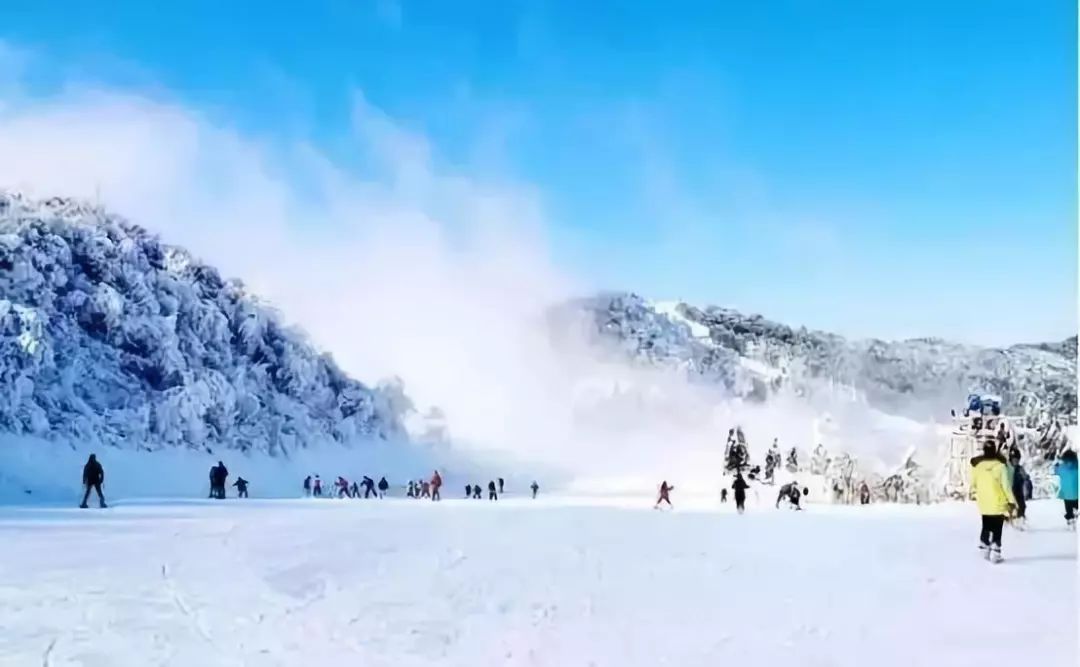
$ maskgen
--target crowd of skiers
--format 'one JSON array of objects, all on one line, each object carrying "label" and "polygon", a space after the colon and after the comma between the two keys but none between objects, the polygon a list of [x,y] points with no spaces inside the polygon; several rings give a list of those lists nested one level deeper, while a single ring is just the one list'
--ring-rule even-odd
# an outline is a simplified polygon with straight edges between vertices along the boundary
[{"label": "crowd of skiers", "polygon": [[[985,558],[994,562],[1002,561],[1002,534],[1006,521],[1022,531],[1026,526],[1026,501],[1031,498],[1031,479],[1021,464],[1020,451],[1014,447],[1007,450],[1007,459],[998,442],[985,442],[982,454],[972,458],[971,491],[981,516],[979,547]],[[1058,479],[1058,497],[1064,502],[1064,517],[1068,528],[1076,530],[1078,489],[1078,468],[1076,451],[1068,450],[1063,452],[1053,468]]]},{"label": "crowd of skiers", "polygon": [[[1000,561],[1003,528],[1007,520],[1018,529],[1025,528],[1027,500],[1033,495],[1031,479],[1021,462],[1021,452],[1015,447],[1003,451],[996,442],[987,442],[981,455],[972,459],[971,491],[981,516],[979,547],[988,560]],[[1075,531],[1078,515],[1078,467],[1076,451],[1066,450],[1055,464],[1054,471],[1059,481],[1058,497],[1063,501],[1067,526]],[[334,483],[337,498],[385,498],[391,487],[384,476],[377,483],[366,474],[359,482],[350,482],[340,475]],[[92,453],[83,468],[82,481],[85,491],[80,507],[85,509],[91,493],[95,491],[101,508],[107,507],[102,489],[105,477],[104,468]],[[442,476],[436,469],[429,480],[408,480],[405,497],[441,500]],[[801,509],[801,500],[809,494],[809,489],[793,481],[780,487],[775,505],[778,509],[783,504],[797,510]],[[225,499],[229,471],[220,460],[209,472],[210,498]],[[737,511],[741,513],[745,510],[746,492],[750,487],[740,468],[736,468],[731,487]],[[323,485],[319,475],[308,475],[302,483],[305,496],[323,497]],[[660,485],[655,508],[665,504],[672,507],[671,494],[675,487],[664,480]],[[504,478],[487,482],[487,498],[495,502],[505,490]],[[482,499],[483,486],[469,483],[465,485],[465,499]],[[248,497],[248,481],[239,476],[233,484],[240,498]],[[860,503],[870,503],[870,489],[864,481],[859,488]],[[539,485],[534,480],[529,487],[533,498],[537,496]],[[722,488],[721,502],[727,502],[728,488]],[[776,467],[775,459],[770,463],[767,459],[767,469]],[[741,444],[733,429],[734,446]]]},{"label": "crowd of skiers", "polygon": [[[330,495],[335,495],[339,498],[381,498],[385,496],[389,488],[389,484],[384,476],[377,483],[370,477],[365,474],[359,482],[355,481],[350,482],[347,478],[339,475],[333,483],[333,490]],[[304,495],[308,497],[323,497],[324,493],[322,481],[320,475],[308,475],[303,481],[303,487]]]},{"label": "crowd of skiers", "polygon": [[[339,476],[333,485],[335,490],[333,494],[340,498],[385,498],[391,489],[386,477],[381,477],[377,484],[371,477],[363,476],[360,482],[349,482],[346,478]],[[442,499],[441,491],[444,484],[441,474],[436,470],[429,479],[408,480],[404,488],[406,498],[438,501]],[[321,478],[317,475],[306,477],[303,482],[304,495],[310,497],[323,497],[324,493]],[[501,478],[487,482],[487,498],[495,502],[505,489],[505,480]],[[479,484],[470,483],[465,485],[465,499],[482,499],[483,487]],[[530,484],[531,496],[536,499],[539,489],[538,483],[534,481]]]},{"label": "crowd of skiers", "polygon": [[[791,482],[780,487],[775,506],[780,509],[781,503],[796,510],[801,510],[801,498],[809,496],[809,489],[805,487],[800,488],[799,483]],[[732,496],[734,500],[737,512],[741,514],[745,511],[746,493],[751,487],[741,471],[737,471],[734,479],[730,487],[733,491]],[[659,508],[663,503],[672,508],[670,494],[675,488],[665,480],[660,483],[657,500],[654,507]],[[720,489],[720,497],[721,503],[727,503],[729,495],[727,486]]]}]

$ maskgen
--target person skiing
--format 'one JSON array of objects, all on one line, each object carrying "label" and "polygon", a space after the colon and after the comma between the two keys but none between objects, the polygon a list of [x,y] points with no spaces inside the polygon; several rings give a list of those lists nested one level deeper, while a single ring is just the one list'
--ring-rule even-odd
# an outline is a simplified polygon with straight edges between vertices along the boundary
[{"label": "person skiing", "polygon": [[[375,483],[373,479],[365,475],[362,479],[361,485],[364,489],[364,493],[363,497],[367,499],[371,497],[377,497],[377,494],[375,490]],[[357,495],[359,496],[359,491],[357,491]]]},{"label": "person skiing", "polygon": [[808,495],[808,489],[804,489],[801,493],[796,482],[792,482],[782,486],[778,495],[775,507],[779,508],[780,501],[786,499],[791,506],[796,510],[801,510],[800,500],[802,495]]},{"label": "person skiing", "polygon": [[865,481],[861,483],[860,490],[860,502],[862,505],[866,505],[870,504],[871,500],[871,493],[868,485]]},{"label": "person skiing", "polygon": [[360,493],[359,484],[354,481],[350,488],[350,496],[356,499],[360,498]]},{"label": "person skiing", "polygon": [[1010,484],[1015,500],[1016,510],[1011,523],[1015,527],[1022,530],[1026,527],[1026,497],[1025,488],[1029,476],[1021,463],[1021,454],[1017,448],[1011,448],[1009,452],[1009,459],[1008,468]]},{"label": "person skiing", "polygon": [[339,476],[335,482],[335,486],[337,489],[337,498],[351,497],[348,480],[341,476]]},{"label": "person skiing", "polygon": [[489,481],[488,488],[489,496],[489,501],[497,501],[498,497],[497,493],[497,489],[495,481]]},{"label": "person skiing", "polygon": [[530,487],[532,494],[532,498],[535,499],[539,490],[539,486],[537,482],[533,480]]},{"label": "person skiing", "polygon": [[665,479],[663,480],[659,488],[659,494],[654,509],[658,509],[662,502],[666,502],[670,508],[672,504],[670,500],[670,493],[674,488],[673,486],[669,486]]},{"label": "person skiing", "polygon": [[1065,509],[1065,518],[1070,529],[1076,530],[1078,502],[1078,463],[1076,451],[1068,450],[1061,454],[1060,460],[1055,464],[1054,472],[1059,479],[1059,490],[1058,497],[1063,500]]},{"label": "person skiing", "polygon": [[237,498],[248,498],[248,486],[249,482],[241,477],[238,477],[233,486],[237,488]]},{"label": "person skiing", "polygon": [[303,487],[306,497],[310,497],[312,492],[312,478],[310,475],[304,478]]},{"label": "person skiing", "polygon": [[481,485],[477,483],[473,485],[473,499],[482,499],[482,489]]},{"label": "person skiing", "polygon": [[500,495],[503,494],[504,490],[504,479],[500,477],[497,481],[498,481],[498,492]]},{"label": "person skiing", "polygon": [[83,470],[82,481],[85,488],[84,497],[79,507],[83,509],[88,508],[88,500],[92,490],[96,492],[99,500],[99,508],[107,508],[101,487],[104,481],[104,471],[102,466],[97,460],[95,454],[90,454]]},{"label": "person skiing", "polygon": [[750,487],[739,472],[736,477],[732,485],[734,492],[734,499],[738,513],[742,514],[745,510],[746,490]]},{"label": "person skiing", "polygon": [[432,501],[437,501],[441,500],[440,491],[442,484],[442,480],[441,476],[437,470],[435,470],[430,482],[431,492],[431,497]]},{"label": "person skiing", "polygon": [[378,484],[379,498],[384,498],[389,488],[388,482],[384,475],[380,480]]},{"label": "person skiing", "polygon": [[322,497],[322,484],[319,475],[316,475],[313,484],[313,493],[314,497]]},{"label": "person skiing", "polygon": [[987,442],[983,449],[983,454],[972,459],[971,487],[981,516],[980,548],[985,558],[994,562],[1002,562],[1001,545],[1003,526],[1006,517],[1016,505],[1008,478],[1005,460],[998,452],[995,442]]}]

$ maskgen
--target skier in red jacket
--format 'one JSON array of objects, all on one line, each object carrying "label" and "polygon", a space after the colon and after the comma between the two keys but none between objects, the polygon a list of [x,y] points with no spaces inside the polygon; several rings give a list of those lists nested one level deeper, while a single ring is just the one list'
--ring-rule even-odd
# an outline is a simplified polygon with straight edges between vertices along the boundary
[{"label": "skier in red jacket", "polygon": [[431,492],[431,500],[436,501],[441,499],[439,491],[442,484],[442,479],[438,471],[436,469],[430,482]]}]

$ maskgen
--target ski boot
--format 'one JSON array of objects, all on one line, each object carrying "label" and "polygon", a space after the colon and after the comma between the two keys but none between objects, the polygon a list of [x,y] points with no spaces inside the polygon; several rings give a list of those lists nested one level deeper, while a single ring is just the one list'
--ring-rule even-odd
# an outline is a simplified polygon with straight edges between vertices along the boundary
[{"label": "ski boot", "polygon": [[980,543],[979,548],[981,555],[985,560],[990,560],[990,547],[988,544],[984,544]]},{"label": "ski boot", "polygon": [[1003,557],[1001,551],[1001,547],[998,545],[992,545],[989,551],[989,560],[993,563],[997,564],[1003,562]]}]

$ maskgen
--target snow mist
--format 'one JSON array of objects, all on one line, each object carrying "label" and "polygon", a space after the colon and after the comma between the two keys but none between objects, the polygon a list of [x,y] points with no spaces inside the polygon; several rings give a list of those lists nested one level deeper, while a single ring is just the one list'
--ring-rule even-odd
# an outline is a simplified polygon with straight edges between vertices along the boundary
[{"label": "snow mist", "polygon": [[809,448],[820,413],[805,403],[780,399],[769,405],[746,406],[671,374],[598,359],[580,344],[553,346],[545,317],[550,306],[589,289],[553,262],[546,248],[544,219],[538,195],[522,184],[479,179],[442,165],[424,138],[401,127],[357,93],[353,101],[353,135],[345,139],[361,167],[346,167],[304,142],[272,143],[215,122],[178,103],[95,87],[71,86],[52,96],[31,98],[9,89],[0,100],[0,187],[18,188],[33,196],[72,195],[99,202],[248,283],[356,377],[368,383],[397,375],[418,407],[437,406],[445,412],[454,447],[509,458],[507,477],[533,475],[535,465],[610,486],[649,487],[661,477],[709,485],[719,470],[726,429],[741,424],[758,459],[772,438]]}]

